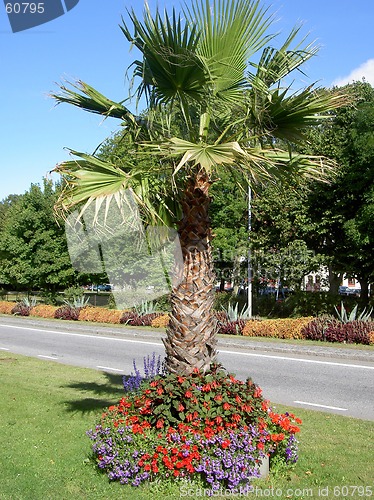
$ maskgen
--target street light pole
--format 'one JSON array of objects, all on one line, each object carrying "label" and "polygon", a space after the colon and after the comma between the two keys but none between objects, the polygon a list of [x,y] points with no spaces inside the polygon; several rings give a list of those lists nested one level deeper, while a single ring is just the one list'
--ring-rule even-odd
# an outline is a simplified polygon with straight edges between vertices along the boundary
[{"label": "street light pole", "polygon": [[249,244],[248,249],[248,264],[247,273],[248,277],[247,298],[247,314],[250,319],[252,316],[252,264],[251,260],[252,258],[251,254],[250,241],[252,226],[252,216],[251,207],[252,193],[250,183],[248,183],[248,240]]}]

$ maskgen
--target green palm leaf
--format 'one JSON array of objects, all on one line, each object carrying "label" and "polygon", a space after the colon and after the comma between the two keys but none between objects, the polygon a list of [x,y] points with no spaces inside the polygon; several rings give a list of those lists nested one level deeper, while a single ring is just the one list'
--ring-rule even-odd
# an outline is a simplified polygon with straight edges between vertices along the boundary
[{"label": "green palm leaf", "polygon": [[228,101],[235,101],[240,97],[245,83],[245,73],[250,57],[266,44],[273,36],[264,34],[271,23],[271,16],[266,17],[266,10],[259,8],[259,1],[239,0],[235,2],[227,2],[223,0],[216,0],[212,6],[208,0],[196,0],[190,7],[186,7],[186,13],[191,23],[196,23],[200,36],[197,52],[206,69],[210,86],[215,94]]},{"label": "green palm leaf", "polygon": [[181,20],[180,16],[173,10],[171,18],[167,16],[163,19],[157,9],[153,18],[147,6],[144,11],[144,18],[142,23],[137,17],[133,10],[128,13],[133,25],[133,35],[123,20],[121,28],[126,38],[138,48],[143,56],[143,60],[136,60],[133,64],[135,68],[134,77],[140,77],[142,81],[138,89],[138,97],[145,93],[151,106],[169,103],[177,99],[181,102],[187,117],[187,98],[201,100],[206,80],[204,70],[196,54],[196,48],[199,36],[194,25],[190,26]]}]

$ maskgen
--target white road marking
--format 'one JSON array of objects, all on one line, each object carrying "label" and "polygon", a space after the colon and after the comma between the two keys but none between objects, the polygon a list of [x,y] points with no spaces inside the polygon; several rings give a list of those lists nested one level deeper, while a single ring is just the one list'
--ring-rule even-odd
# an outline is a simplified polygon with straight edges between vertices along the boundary
[{"label": "white road marking", "polygon": [[38,355],[38,357],[48,359],[57,360],[58,358],[58,357],[43,355]]},{"label": "white road marking", "polygon": [[[272,355],[226,350],[219,350],[219,353],[226,354],[232,354],[264,358],[309,363],[352,368],[356,368],[374,370],[374,366],[363,365],[333,362],[301,358],[295,358],[284,356]],[[157,346],[163,346],[162,342],[152,342],[137,340],[127,339],[97,335],[92,335],[77,333],[65,332],[50,330],[11,325],[4,324],[0,324],[0,327],[4,327],[25,330],[56,334],[60,335],[80,337],[115,341],[122,342],[142,344]]]},{"label": "white road marking", "polygon": [[356,368],[367,369],[374,370],[374,366],[361,365],[355,364],[342,363],[334,362],[322,361],[310,359],[300,358],[294,358],[283,356],[271,355],[267,355],[255,353],[251,353],[234,351],[223,350],[219,353],[234,354],[247,356],[267,358],[274,359],[284,360],[298,362],[311,363],[343,367]]},{"label": "white road marking", "polygon": [[157,343],[137,340],[125,339],[112,337],[108,337],[99,335],[90,335],[77,333],[65,332],[51,330],[47,330],[34,328],[0,324],[0,327],[3,327],[19,329],[47,333],[51,333],[60,335],[73,336],[89,338],[98,339],[117,341],[124,342],[133,343],[137,343],[153,345],[158,346],[163,345],[161,342]]},{"label": "white road marking", "polygon": [[6,351],[10,351],[8,350],[10,349],[6,348],[1,347],[0,350]]},{"label": "white road marking", "polygon": [[124,371],[123,370],[109,367],[101,366],[97,366],[97,368],[105,370],[114,371],[124,373]]},{"label": "white road marking", "polygon": [[337,410],[344,411],[348,411],[348,409],[344,408],[337,407],[324,405],[320,404],[313,403],[300,401],[294,401],[294,403],[311,406],[315,407],[319,407],[321,408]]}]

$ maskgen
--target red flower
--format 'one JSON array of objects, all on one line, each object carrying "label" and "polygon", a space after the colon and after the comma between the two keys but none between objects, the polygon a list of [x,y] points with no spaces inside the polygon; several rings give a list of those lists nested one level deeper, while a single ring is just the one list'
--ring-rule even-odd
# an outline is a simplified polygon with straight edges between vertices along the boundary
[{"label": "red flower", "polygon": [[229,403],[225,402],[223,405],[223,409],[225,410],[229,410],[231,406],[230,405]]},{"label": "red flower", "polygon": [[190,390],[187,390],[185,393],[185,397],[190,398],[191,398],[193,394],[192,393]]},{"label": "red flower", "polygon": [[164,421],[163,419],[159,419],[156,424],[156,428],[162,428],[164,425]]},{"label": "red flower", "polygon": [[180,412],[184,412],[182,411],[186,408],[183,406],[184,405],[180,403],[178,407],[178,411]]},{"label": "red flower", "polygon": [[262,393],[262,389],[258,387],[257,386],[254,392],[254,397],[257,398],[261,397]]},{"label": "red flower", "polygon": [[139,433],[139,434],[143,434],[143,430],[141,426],[138,424],[134,424],[132,427],[132,431],[134,434]]},{"label": "red flower", "polygon": [[221,443],[222,448],[224,448],[224,449],[230,446],[231,443],[230,440],[227,439],[225,440]]}]

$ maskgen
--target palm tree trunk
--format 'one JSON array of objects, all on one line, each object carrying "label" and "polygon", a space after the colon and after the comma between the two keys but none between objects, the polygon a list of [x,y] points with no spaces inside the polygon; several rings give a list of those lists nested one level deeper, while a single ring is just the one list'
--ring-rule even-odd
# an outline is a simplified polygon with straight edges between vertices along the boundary
[{"label": "palm tree trunk", "polygon": [[183,256],[183,269],[180,283],[173,288],[171,296],[172,309],[169,326],[167,330],[167,337],[164,341],[166,352],[166,365],[169,372],[185,375],[191,373],[195,367],[202,371],[206,371],[215,360],[217,354],[216,349],[217,322],[213,313],[213,306],[215,290],[211,243],[211,231],[208,213],[210,201],[209,192],[210,182],[206,173],[200,173],[187,184],[182,203],[183,216],[178,225],[178,230]]}]

